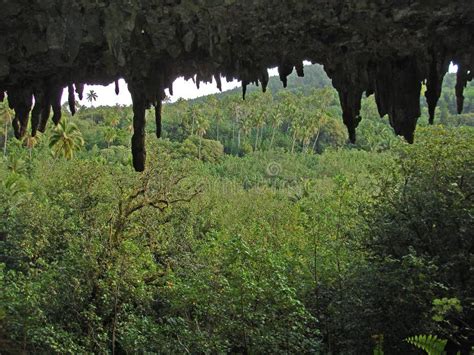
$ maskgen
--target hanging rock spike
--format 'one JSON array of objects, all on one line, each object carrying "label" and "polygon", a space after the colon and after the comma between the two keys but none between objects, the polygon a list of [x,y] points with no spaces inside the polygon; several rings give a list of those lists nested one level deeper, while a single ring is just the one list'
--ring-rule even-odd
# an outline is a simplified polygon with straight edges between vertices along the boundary
[{"label": "hanging rock spike", "polygon": [[304,77],[304,66],[303,62],[298,62],[295,66],[295,67],[297,74],[298,77]]},{"label": "hanging rock spike", "polygon": [[214,74],[214,78],[216,82],[217,87],[220,92],[222,92],[222,83],[221,79],[220,74],[216,74],[215,76]]},{"label": "hanging rock spike", "polygon": [[68,101],[69,109],[72,115],[73,116],[74,116],[76,112],[75,101],[75,97],[73,84],[69,84],[68,87]]},{"label": "hanging rock spike", "polygon": [[282,81],[284,89],[285,88],[287,87],[287,77],[292,73],[293,69],[293,65],[287,64],[288,63],[283,63],[278,66],[278,71],[281,82]]},{"label": "hanging rock spike", "polygon": [[360,113],[363,90],[348,85],[343,89],[338,91],[340,101],[343,113],[343,121],[346,126],[348,130],[349,138],[350,142],[354,144],[356,140],[356,129],[359,124],[361,120]]},{"label": "hanging rock spike", "polygon": [[161,138],[162,130],[162,101],[160,100],[158,100],[154,107],[155,109],[155,114],[156,130],[156,134],[157,138]]},{"label": "hanging rock spike", "polygon": [[201,77],[199,73],[196,76],[195,83],[198,90],[200,89],[200,87]]},{"label": "hanging rock spike", "polygon": [[133,128],[134,132],[131,140],[132,150],[132,156],[134,169],[138,172],[144,171],[146,158],[145,137],[145,127],[146,123],[145,116],[146,109],[148,106],[145,98],[145,94],[143,93],[133,85],[129,83],[129,90],[131,94],[133,103]]},{"label": "hanging rock spike", "polygon": [[381,62],[383,63],[378,63],[373,73],[374,77],[372,78],[374,91],[375,91],[375,98],[377,107],[380,117],[383,117],[389,113],[391,98],[391,94],[390,83],[392,76],[392,65],[388,62]]},{"label": "hanging rock spike", "polygon": [[472,79],[472,72],[470,76],[466,67],[462,62],[458,66],[458,70],[456,76],[456,84],[455,89],[457,104],[457,113],[462,115],[464,103],[464,96],[463,94],[465,89],[467,85],[467,82]]},{"label": "hanging rock spike", "polygon": [[31,115],[31,133],[32,137],[35,137],[40,124],[41,119],[41,115],[43,108],[44,104],[44,97],[45,95],[43,90],[41,89],[35,89],[34,92],[35,105],[34,106]]},{"label": "hanging rock spike", "polygon": [[32,99],[33,99],[31,90],[28,88],[17,88],[8,91],[8,99],[10,108],[15,111],[15,115],[12,124],[14,130],[14,134],[17,139],[21,139],[26,133],[27,128],[29,119],[29,114],[31,110],[32,104]]},{"label": "hanging rock spike", "polygon": [[63,92],[63,88],[60,86],[55,86],[51,92],[50,100],[53,111],[53,115],[52,120],[55,125],[58,125],[62,117],[61,102]]},{"label": "hanging rock spike", "polygon": [[445,75],[448,71],[449,67],[449,62],[445,59],[444,55],[437,55],[433,52],[431,55],[431,61],[427,80],[426,85],[427,89],[425,93],[426,100],[428,105],[429,117],[429,123],[432,124],[434,123],[435,112],[438,101],[441,94],[443,80]]},{"label": "hanging rock spike", "polygon": [[49,85],[45,85],[43,89],[43,101],[41,107],[41,112],[40,121],[38,125],[38,131],[42,132],[43,133],[45,132],[47,123],[50,115],[51,107],[51,93],[52,87]]},{"label": "hanging rock spike", "polygon": [[76,83],[75,86],[76,92],[78,95],[79,100],[83,101],[84,84],[80,83]]},{"label": "hanging rock spike", "polygon": [[343,65],[325,67],[326,72],[332,80],[333,86],[337,90],[341,107],[342,109],[343,121],[347,128],[350,142],[354,144],[356,140],[356,130],[361,120],[360,114],[362,95],[365,90],[365,85],[361,83],[361,69],[354,74],[351,58],[347,58]]},{"label": "hanging rock spike", "polygon": [[242,95],[244,101],[246,97],[246,96],[248,81],[244,80],[242,80]]},{"label": "hanging rock spike", "polygon": [[390,122],[396,134],[403,136],[408,143],[413,143],[417,120],[421,115],[420,103],[421,81],[417,64],[416,58],[407,58],[402,60],[392,63],[392,76],[391,81],[387,84],[390,89],[390,105],[389,114]]},{"label": "hanging rock spike", "polygon": [[267,69],[263,69],[260,74],[260,81],[262,85],[262,92],[266,92],[269,81],[269,76],[268,71]]},{"label": "hanging rock spike", "polygon": [[116,80],[114,81],[115,87],[115,94],[118,95],[120,94],[119,81],[120,80]]}]

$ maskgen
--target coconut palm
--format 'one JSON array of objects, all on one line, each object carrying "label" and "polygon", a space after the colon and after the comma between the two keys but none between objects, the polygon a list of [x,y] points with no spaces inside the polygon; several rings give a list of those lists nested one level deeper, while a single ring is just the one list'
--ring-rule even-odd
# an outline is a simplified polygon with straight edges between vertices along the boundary
[{"label": "coconut palm", "polygon": [[107,143],[107,147],[110,148],[111,144],[118,138],[117,130],[113,127],[106,127],[104,130],[104,137]]},{"label": "coconut palm", "polygon": [[233,124],[235,124],[236,125],[238,130],[237,135],[237,146],[239,150],[240,148],[241,142],[241,138],[242,124],[247,114],[245,108],[240,104],[236,104],[234,107],[234,117]]},{"label": "coconut palm", "polygon": [[97,93],[93,90],[91,90],[87,93],[86,98],[86,100],[91,103],[96,101],[98,97]]},{"label": "coconut palm", "polygon": [[3,124],[3,128],[4,132],[3,134],[4,138],[3,151],[3,155],[6,156],[7,150],[8,133],[9,127],[11,123],[12,117],[12,113],[5,101],[4,103],[0,103],[0,119]]},{"label": "coconut palm", "polygon": [[279,129],[283,122],[283,115],[279,107],[277,107],[277,109],[272,110],[269,116],[269,118],[272,128],[272,133],[269,148],[272,149],[276,132]]},{"label": "coconut palm", "polygon": [[82,134],[78,128],[75,124],[71,123],[66,119],[63,119],[53,131],[50,139],[49,146],[56,157],[61,155],[65,157],[66,159],[70,159],[74,156],[74,152],[80,149],[84,144],[84,140]]},{"label": "coconut palm", "polygon": [[203,136],[207,133],[207,131],[209,128],[209,120],[205,117],[203,115],[199,115],[196,120],[196,132],[199,137],[199,151],[198,156],[199,154],[199,159],[201,159],[201,154],[202,140]]},{"label": "coconut palm", "polygon": [[27,147],[29,151],[29,156],[31,160],[32,156],[32,152],[35,146],[38,145],[41,140],[42,135],[41,132],[36,132],[38,133],[34,136],[33,136],[30,134],[26,135],[23,139],[23,144]]}]

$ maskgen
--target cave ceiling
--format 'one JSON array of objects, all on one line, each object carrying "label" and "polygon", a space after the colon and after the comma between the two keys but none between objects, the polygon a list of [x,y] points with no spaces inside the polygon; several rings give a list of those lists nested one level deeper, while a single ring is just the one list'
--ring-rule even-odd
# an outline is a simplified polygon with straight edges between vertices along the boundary
[{"label": "cave ceiling", "polygon": [[155,107],[157,125],[161,126],[161,103],[166,88],[172,92],[172,83],[177,77],[194,78],[197,84],[215,79],[219,87],[221,77],[242,80],[243,91],[249,83],[259,83],[264,90],[268,81],[267,68],[278,67],[281,80],[286,86],[286,77],[294,70],[303,75],[303,60],[322,64],[339,94],[343,116],[351,141],[355,140],[355,131],[360,119],[361,96],[374,94],[380,115],[388,115],[395,132],[412,143],[417,120],[420,115],[420,94],[422,82],[426,83],[427,89],[425,94],[432,121],[444,77],[451,61],[458,65],[456,89],[458,112],[462,111],[464,86],[473,77],[474,61],[474,0],[252,0],[0,0],[0,100],[7,94],[10,107],[15,110],[14,131],[18,139],[25,135],[30,121],[32,134],[44,130],[50,117],[56,125],[61,118],[61,95],[66,88],[72,112],[76,95],[82,97],[84,84],[110,84],[122,77],[126,80],[132,96],[134,115],[134,133],[132,139],[133,164],[136,170],[143,171],[145,163],[145,109]]}]

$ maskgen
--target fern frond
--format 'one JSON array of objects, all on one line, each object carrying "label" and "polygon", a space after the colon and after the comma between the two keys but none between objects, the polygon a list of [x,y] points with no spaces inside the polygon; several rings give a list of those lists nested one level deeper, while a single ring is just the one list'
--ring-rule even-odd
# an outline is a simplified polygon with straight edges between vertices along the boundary
[{"label": "fern frond", "polygon": [[444,350],[447,344],[447,340],[441,339],[434,335],[417,335],[419,336],[410,337],[405,340],[406,342],[423,350],[429,355],[442,355],[445,353]]}]

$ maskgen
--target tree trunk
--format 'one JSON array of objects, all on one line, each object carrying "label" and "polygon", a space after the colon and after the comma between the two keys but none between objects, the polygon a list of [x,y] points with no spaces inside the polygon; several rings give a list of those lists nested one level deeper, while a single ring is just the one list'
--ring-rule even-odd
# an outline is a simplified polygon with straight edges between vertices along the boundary
[{"label": "tree trunk", "polygon": [[313,152],[315,152],[316,145],[319,138],[320,132],[320,131],[319,129],[316,135],[316,137],[313,144]]},{"label": "tree trunk", "polygon": [[254,151],[257,151],[258,145],[259,129],[257,126],[256,131],[256,135],[255,142]]},{"label": "tree trunk", "polygon": [[201,149],[202,137],[200,134],[199,138],[199,142],[198,155],[200,161],[201,159]]},{"label": "tree trunk", "polygon": [[8,131],[8,120],[5,121],[4,134],[4,140],[3,155],[6,156],[7,151],[7,147]]},{"label": "tree trunk", "polygon": [[276,131],[276,127],[274,126],[273,126],[271,139],[269,149],[271,150],[273,146],[274,139]]}]

